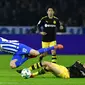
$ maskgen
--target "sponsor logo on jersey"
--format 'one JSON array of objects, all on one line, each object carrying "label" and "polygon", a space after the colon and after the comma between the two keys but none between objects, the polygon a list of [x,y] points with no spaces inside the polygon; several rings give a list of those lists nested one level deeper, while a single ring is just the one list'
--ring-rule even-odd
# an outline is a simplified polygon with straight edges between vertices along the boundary
[{"label": "sponsor logo on jersey", "polygon": [[56,27],[56,25],[46,24],[43,26],[48,27]]}]

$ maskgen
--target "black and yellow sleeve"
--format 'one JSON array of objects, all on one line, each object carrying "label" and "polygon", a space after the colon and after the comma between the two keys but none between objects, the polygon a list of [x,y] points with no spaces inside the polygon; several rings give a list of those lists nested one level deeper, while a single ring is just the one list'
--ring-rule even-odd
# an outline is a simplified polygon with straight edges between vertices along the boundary
[{"label": "black and yellow sleeve", "polygon": [[42,31],[42,27],[44,27],[44,21],[47,16],[43,16],[45,17],[42,17],[39,21],[37,25],[37,27],[40,33]]}]

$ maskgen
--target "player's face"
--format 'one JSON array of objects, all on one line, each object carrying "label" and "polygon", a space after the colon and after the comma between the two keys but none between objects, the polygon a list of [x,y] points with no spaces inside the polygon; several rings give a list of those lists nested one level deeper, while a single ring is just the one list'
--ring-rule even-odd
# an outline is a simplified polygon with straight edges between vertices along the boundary
[{"label": "player's face", "polygon": [[48,13],[48,17],[53,17],[54,13],[54,10],[52,8],[48,8],[47,15]]}]

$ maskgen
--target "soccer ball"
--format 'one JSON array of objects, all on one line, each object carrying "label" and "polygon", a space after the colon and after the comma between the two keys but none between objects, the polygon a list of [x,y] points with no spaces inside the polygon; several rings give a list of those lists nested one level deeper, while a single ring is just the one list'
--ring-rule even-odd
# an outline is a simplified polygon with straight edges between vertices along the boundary
[{"label": "soccer ball", "polygon": [[31,72],[28,68],[24,68],[21,72],[21,76],[25,78],[26,79],[30,78],[31,74]]}]

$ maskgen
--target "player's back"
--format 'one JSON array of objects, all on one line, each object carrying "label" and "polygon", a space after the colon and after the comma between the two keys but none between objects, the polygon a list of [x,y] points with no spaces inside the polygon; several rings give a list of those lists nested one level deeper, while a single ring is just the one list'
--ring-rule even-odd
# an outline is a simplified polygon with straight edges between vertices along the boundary
[{"label": "player's back", "polygon": [[8,40],[1,37],[0,38],[0,49],[3,53],[4,52],[15,54],[29,54],[31,49],[32,49],[32,48],[24,44],[20,43],[18,42],[20,41],[14,40]]},{"label": "player's back", "polygon": [[8,40],[4,38],[0,37],[0,44],[3,43],[7,43],[5,42],[12,43],[19,43],[19,41],[17,40]]},{"label": "player's back", "polygon": [[5,52],[14,53],[18,51],[19,47],[19,41],[15,40],[8,40],[4,38],[0,37],[0,50]]}]

